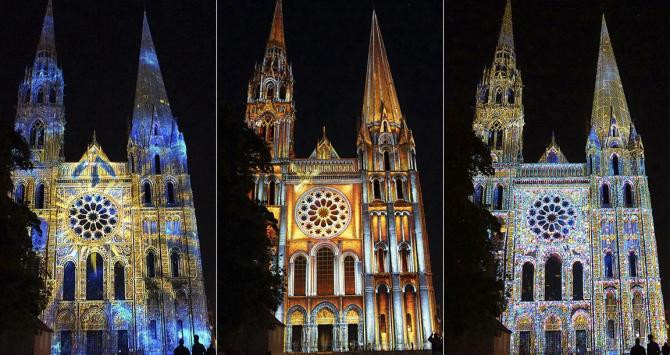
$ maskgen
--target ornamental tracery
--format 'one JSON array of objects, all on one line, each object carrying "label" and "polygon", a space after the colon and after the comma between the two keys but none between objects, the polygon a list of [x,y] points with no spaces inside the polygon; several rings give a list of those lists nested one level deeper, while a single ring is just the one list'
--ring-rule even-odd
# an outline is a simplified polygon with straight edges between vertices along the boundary
[{"label": "ornamental tracery", "polygon": [[547,241],[561,240],[565,237],[569,235],[570,231],[575,229],[576,225],[576,211],[571,202],[567,199],[557,194],[547,194],[535,200],[527,212],[527,222],[530,229],[537,237]]},{"label": "ornamental tracery", "polygon": [[107,235],[111,234],[116,228],[118,221],[118,210],[115,204],[107,197],[98,193],[89,193],[81,196],[73,201],[69,211],[69,225],[74,233],[87,240],[98,240]]},{"label": "ornamental tracery", "polygon": [[311,237],[323,239],[335,237],[343,232],[349,224],[351,219],[351,208],[349,202],[345,196],[337,190],[326,187],[316,187],[305,192],[296,203],[295,216],[296,223],[302,232]]}]

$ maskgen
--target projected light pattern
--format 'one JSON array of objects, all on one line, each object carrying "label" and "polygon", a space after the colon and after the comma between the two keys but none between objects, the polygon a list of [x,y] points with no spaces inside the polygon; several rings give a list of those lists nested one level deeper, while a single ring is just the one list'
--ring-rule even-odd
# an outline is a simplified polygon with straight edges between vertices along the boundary
[{"label": "projected light pattern", "polygon": [[327,188],[314,188],[304,193],[298,201],[296,205],[296,219],[301,230],[306,234],[315,238],[331,238],[340,234],[349,224],[351,217],[351,208],[348,201],[345,196],[335,189]]},{"label": "projected light pattern", "polygon": [[527,213],[527,218],[528,224],[535,235],[545,240],[557,240],[568,235],[570,231],[575,225],[575,211],[568,200],[562,198],[558,195],[550,194],[542,197],[535,201]]},{"label": "projected light pattern", "polygon": [[118,209],[109,199],[102,195],[96,193],[94,194],[87,194],[74,201],[69,211],[70,217],[70,226],[75,233],[86,239],[99,239],[113,232],[118,222]]}]

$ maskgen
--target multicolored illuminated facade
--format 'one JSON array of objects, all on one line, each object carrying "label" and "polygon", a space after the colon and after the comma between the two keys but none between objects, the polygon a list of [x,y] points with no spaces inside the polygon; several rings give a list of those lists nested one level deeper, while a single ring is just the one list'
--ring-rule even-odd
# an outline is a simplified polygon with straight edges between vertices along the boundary
[{"label": "multicolored illuminated facade", "polygon": [[645,169],[644,146],[630,116],[604,16],[602,22],[590,132],[586,140],[586,162],[569,163],[554,138],[537,163],[525,163],[522,153],[524,114],[522,100],[524,89],[520,72],[517,68],[513,37],[511,5],[508,0],[492,66],[485,69],[476,93],[476,110],[473,129],[490,148],[494,163],[495,176],[479,176],[474,179],[473,201],[486,205],[503,224],[501,235],[495,237],[500,246],[500,270],[510,297],[501,321],[512,331],[511,354],[627,353],[637,337],[644,338],[651,333],[661,345],[666,339],[665,318],[649,189]]},{"label": "multicolored illuminated facade", "polygon": [[343,351],[357,349],[425,349],[430,347],[428,339],[438,323],[431,274],[428,245],[413,135],[401,111],[377,20],[373,12],[362,115],[356,144],[358,155],[352,158],[341,158],[326,137],[326,130],[309,158],[296,158],[293,149],[296,118],[293,96],[293,72],[288,60],[284,36],[281,0],[277,0],[272,26],[262,62],[256,66],[248,87],[246,121],[269,145],[272,157],[272,172],[258,174],[253,197],[269,207],[279,222],[279,233],[271,236],[276,244],[278,264],[285,270],[286,292],[275,317],[285,324],[284,347],[287,352]]},{"label": "multicolored illuminated facade", "polygon": [[57,62],[52,4],[49,0],[35,60],[19,86],[15,128],[30,146],[34,168],[27,171],[14,171],[15,200],[30,207],[40,218],[42,231],[32,231],[33,247],[42,253],[49,275],[48,282],[52,291],[48,305],[41,318],[54,332],[52,352],[56,354],[111,353],[141,352],[145,354],[170,354],[182,336],[189,348],[195,334],[199,335],[202,343],[209,344],[210,336],[193,199],[187,165],[184,138],[171,111],[146,16],[144,15],[134,108],[128,143],[128,162],[111,162],[94,137],[79,161],[66,163],[63,152],[66,120],[63,100],[64,82],[62,71]]}]

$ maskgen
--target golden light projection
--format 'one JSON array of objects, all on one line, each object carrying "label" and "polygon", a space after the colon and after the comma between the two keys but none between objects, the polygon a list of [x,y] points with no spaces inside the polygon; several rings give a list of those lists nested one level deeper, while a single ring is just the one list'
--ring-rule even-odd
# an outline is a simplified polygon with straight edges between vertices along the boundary
[{"label": "golden light projection", "polygon": [[335,189],[327,187],[316,187],[307,191],[298,199],[295,209],[295,218],[301,231],[307,235],[316,238],[332,238],[342,233],[347,227],[351,220],[351,207],[348,200],[342,193]]}]

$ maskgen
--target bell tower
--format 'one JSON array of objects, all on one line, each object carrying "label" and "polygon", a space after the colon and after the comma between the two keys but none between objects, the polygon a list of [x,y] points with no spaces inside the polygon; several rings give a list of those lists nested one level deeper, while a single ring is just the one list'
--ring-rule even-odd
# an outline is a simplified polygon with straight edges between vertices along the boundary
[{"label": "bell tower", "polygon": [[523,86],[520,72],[517,68],[514,47],[511,5],[511,0],[507,0],[499,37],[492,66],[484,69],[481,80],[477,87],[475,119],[473,126],[474,131],[490,148],[494,162],[523,162],[522,152],[524,118],[522,100],[522,94]]}]

